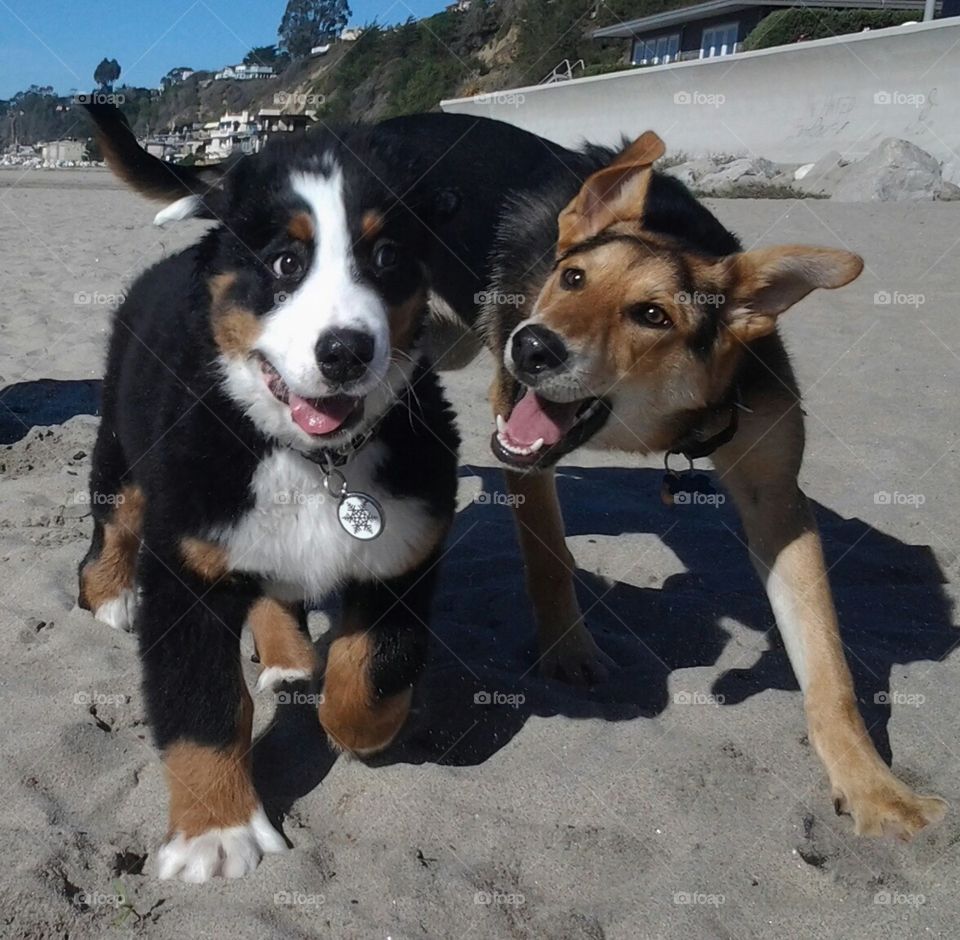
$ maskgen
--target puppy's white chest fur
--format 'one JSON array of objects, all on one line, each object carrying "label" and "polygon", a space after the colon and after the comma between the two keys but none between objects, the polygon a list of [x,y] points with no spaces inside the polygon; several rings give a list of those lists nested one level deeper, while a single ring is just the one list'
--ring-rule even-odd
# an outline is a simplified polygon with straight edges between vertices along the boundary
[{"label": "puppy's white chest fur", "polygon": [[338,519],[339,501],[324,488],[324,476],[318,466],[292,450],[279,449],[262,461],[250,482],[255,505],[238,520],[214,533],[214,538],[228,550],[231,569],[259,575],[287,590],[294,585],[305,598],[318,600],[350,579],[390,578],[405,573],[425,557],[437,535],[438,524],[421,500],[392,497],[373,479],[386,454],[383,443],[371,442],[342,468],[348,490],[362,492],[377,499],[383,510],[383,530],[378,537],[364,542],[348,533]]}]

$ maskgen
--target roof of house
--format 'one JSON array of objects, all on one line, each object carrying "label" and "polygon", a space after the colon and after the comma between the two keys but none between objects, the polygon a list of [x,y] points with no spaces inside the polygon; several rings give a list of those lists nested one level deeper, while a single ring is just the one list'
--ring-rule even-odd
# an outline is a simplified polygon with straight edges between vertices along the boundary
[{"label": "roof of house", "polygon": [[757,7],[793,7],[839,9],[915,10],[922,15],[925,0],[801,0],[707,0],[699,3],[590,31],[588,35],[593,39],[610,38],[628,38],[638,34],[706,18],[730,14]]}]

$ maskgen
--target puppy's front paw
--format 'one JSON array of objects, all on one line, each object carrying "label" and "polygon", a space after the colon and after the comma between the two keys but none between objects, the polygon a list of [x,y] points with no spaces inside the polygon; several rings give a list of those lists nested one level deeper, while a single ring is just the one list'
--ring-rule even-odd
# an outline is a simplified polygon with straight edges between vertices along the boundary
[{"label": "puppy's front paw", "polygon": [[939,797],[918,795],[887,771],[882,779],[874,778],[833,787],[834,806],[837,814],[848,814],[853,817],[856,835],[874,836],[893,835],[906,842],[926,826],[940,821],[946,813],[947,803]]},{"label": "puppy's front paw", "polygon": [[135,589],[125,588],[115,597],[99,605],[94,612],[94,618],[114,628],[127,632],[133,632],[138,604],[138,595]]},{"label": "puppy's front paw", "polygon": [[179,878],[185,882],[204,883],[217,876],[232,878],[242,877],[255,869],[264,854],[285,852],[287,848],[284,838],[272,827],[262,807],[258,806],[246,824],[232,827],[210,829],[196,836],[188,837],[178,831],[158,852],[158,872],[161,879]]},{"label": "puppy's front paw", "polygon": [[601,683],[607,679],[615,665],[612,659],[600,649],[585,627],[581,626],[569,632],[551,647],[543,652],[540,662],[540,673],[543,677],[563,681],[576,686],[591,686]]}]

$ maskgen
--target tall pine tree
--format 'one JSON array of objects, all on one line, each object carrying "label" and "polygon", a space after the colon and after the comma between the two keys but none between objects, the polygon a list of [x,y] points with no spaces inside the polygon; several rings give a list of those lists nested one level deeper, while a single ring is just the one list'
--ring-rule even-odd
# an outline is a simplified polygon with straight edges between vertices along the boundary
[{"label": "tall pine tree", "polygon": [[347,0],[289,0],[278,31],[281,46],[294,58],[299,58],[309,55],[311,49],[317,45],[333,41],[345,27],[351,14]]}]

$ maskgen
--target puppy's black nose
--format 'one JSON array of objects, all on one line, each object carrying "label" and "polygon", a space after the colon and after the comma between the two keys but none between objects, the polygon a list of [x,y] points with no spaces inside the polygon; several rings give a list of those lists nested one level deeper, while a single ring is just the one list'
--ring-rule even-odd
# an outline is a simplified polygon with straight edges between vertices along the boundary
[{"label": "puppy's black nose", "polygon": [[568,357],[568,351],[562,336],[540,325],[530,325],[522,328],[513,336],[511,354],[515,368],[520,372],[530,376],[538,376],[546,372],[555,371],[565,363]]},{"label": "puppy's black nose", "polygon": [[375,344],[372,336],[365,332],[353,329],[335,329],[322,334],[317,343],[315,351],[320,370],[325,379],[333,383],[342,384],[359,379],[365,372],[374,355]]}]

